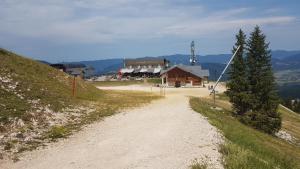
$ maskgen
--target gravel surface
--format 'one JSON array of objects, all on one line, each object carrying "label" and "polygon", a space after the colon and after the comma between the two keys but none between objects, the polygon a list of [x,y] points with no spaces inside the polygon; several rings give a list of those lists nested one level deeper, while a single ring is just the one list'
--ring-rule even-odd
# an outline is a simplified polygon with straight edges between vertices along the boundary
[{"label": "gravel surface", "polygon": [[[146,106],[126,111],[104,119],[104,120],[88,126],[81,131],[66,139],[51,144],[45,148],[30,152],[25,153],[19,162],[15,163],[11,162],[1,162],[0,169],[12,169],[16,168],[33,169],[187,169],[195,160],[208,162],[209,168],[223,168],[221,164],[221,155],[218,151],[218,145],[223,142],[221,134],[202,116],[198,113],[194,112],[189,106],[188,96],[192,95],[197,96],[207,96],[209,93],[206,88],[190,88],[182,89],[166,88],[166,98],[154,101]],[[140,90],[159,93],[161,89],[135,85],[133,86],[111,87],[100,87],[104,89],[133,90]]]}]

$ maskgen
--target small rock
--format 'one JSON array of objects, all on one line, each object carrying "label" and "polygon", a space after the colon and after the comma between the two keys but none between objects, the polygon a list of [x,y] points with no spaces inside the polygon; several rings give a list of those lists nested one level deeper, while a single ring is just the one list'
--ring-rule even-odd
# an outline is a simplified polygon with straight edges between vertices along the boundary
[{"label": "small rock", "polygon": [[32,140],[32,138],[30,137],[25,137],[24,141],[27,142]]},{"label": "small rock", "polygon": [[25,125],[22,119],[19,119],[17,123],[18,126],[23,127]]},{"label": "small rock", "polygon": [[281,130],[279,132],[275,134],[276,136],[287,141],[292,142],[294,141],[294,137],[290,134],[285,131]]},{"label": "small rock", "polygon": [[17,133],[13,132],[10,134],[10,137],[16,137]]}]

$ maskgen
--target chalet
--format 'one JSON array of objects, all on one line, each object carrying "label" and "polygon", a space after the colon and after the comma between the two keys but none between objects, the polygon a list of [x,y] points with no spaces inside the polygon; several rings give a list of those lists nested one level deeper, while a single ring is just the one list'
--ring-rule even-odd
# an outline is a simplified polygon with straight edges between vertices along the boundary
[{"label": "chalet", "polygon": [[124,68],[120,69],[120,74],[124,77],[159,77],[162,70],[167,68],[170,62],[165,59],[155,58],[139,58],[137,59],[125,59],[124,62]]},{"label": "chalet", "polygon": [[186,87],[199,86],[203,86],[205,82],[208,82],[209,71],[207,70],[202,69],[202,67],[197,65],[193,66],[181,65],[175,65],[161,72],[162,84],[162,85],[178,87],[184,86]]}]

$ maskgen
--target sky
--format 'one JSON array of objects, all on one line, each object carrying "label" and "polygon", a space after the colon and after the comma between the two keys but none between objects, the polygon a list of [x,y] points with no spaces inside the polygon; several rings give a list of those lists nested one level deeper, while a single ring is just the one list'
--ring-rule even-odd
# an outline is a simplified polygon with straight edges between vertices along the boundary
[{"label": "sky", "polygon": [[218,0],[209,0],[205,1],[199,0],[25,0],[0,0],[0,47],[7,49],[27,57],[52,62],[92,60],[115,58],[131,58],[149,56],[160,56],[174,54],[189,54],[191,41],[195,40],[196,53],[200,55],[230,53],[235,40],[235,35],[241,27],[249,35],[255,25],[259,25],[266,36],[272,50],[300,50],[300,0],[294,0]]}]

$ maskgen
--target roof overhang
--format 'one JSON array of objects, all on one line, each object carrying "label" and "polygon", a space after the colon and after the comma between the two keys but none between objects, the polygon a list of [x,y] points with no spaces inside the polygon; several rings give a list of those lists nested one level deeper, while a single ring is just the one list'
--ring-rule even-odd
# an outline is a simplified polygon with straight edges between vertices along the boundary
[{"label": "roof overhang", "polygon": [[189,67],[191,66],[177,65],[175,65],[170,68],[164,71],[162,71],[160,75],[161,75],[161,76],[174,69],[177,68],[183,71],[190,73],[195,76],[202,78],[210,76],[209,75],[209,71],[207,70],[205,70],[201,69],[201,66],[197,67],[198,70],[194,69],[193,71],[192,69],[190,70],[187,68],[194,68],[197,66],[193,66]]}]

